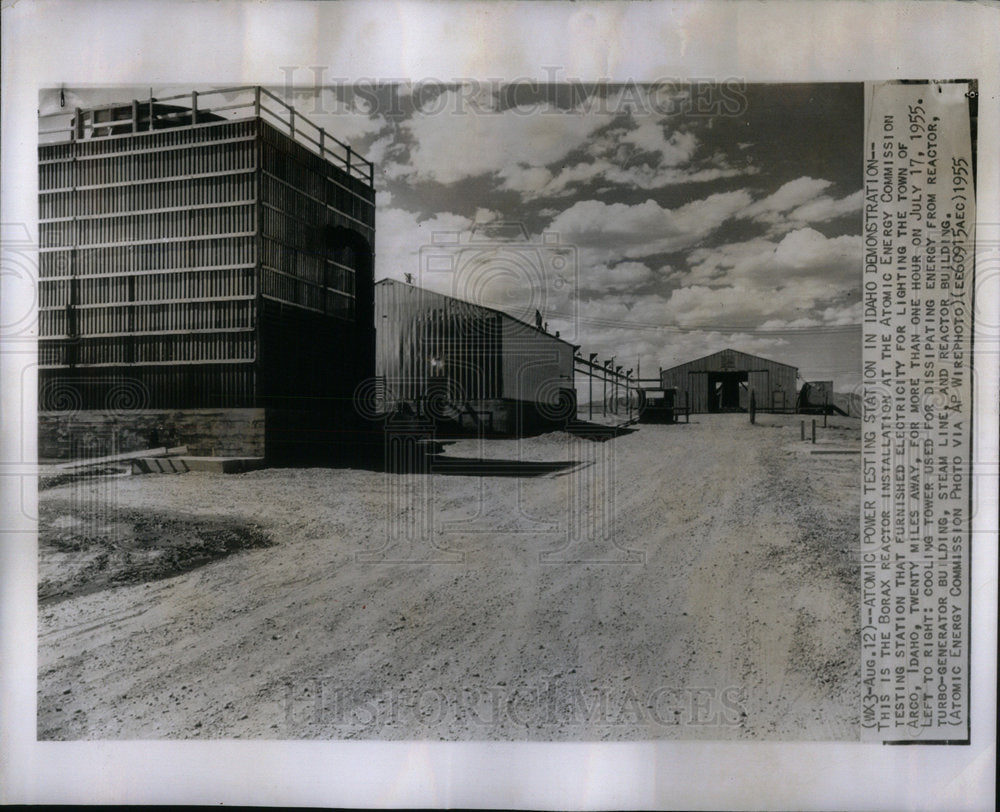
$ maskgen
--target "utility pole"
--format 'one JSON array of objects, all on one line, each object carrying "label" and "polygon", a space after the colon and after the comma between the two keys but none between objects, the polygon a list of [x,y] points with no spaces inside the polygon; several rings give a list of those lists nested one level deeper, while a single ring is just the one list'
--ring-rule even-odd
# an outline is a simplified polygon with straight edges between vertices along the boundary
[{"label": "utility pole", "polygon": [[608,375],[614,360],[614,355],[612,358],[605,361],[604,364],[604,374],[603,379],[604,387],[602,405],[602,410],[605,417],[607,416],[608,392],[607,393]]},{"label": "utility pole", "polygon": [[627,403],[627,417],[629,421],[631,421],[632,409],[632,405],[630,393],[630,380],[633,370],[629,369],[626,374],[626,390],[625,394]]},{"label": "utility pole", "polygon": [[623,367],[619,365],[620,366],[615,367],[614,392],[614,413],[619,415],[618,389],[621,373]]},{"label": "utility pole", "polygon": [[589,359],[588,378],[589,384],[588,407],[588,418],[591,422],[593,418],[593,406],[592,402],[593,394],[593,376],[594,362],[598,355],[597,353],[590,353]]}]

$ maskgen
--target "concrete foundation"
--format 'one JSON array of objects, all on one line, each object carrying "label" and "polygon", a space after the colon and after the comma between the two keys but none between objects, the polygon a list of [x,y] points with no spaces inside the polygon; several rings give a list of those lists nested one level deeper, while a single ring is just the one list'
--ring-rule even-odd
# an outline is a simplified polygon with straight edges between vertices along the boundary
[{"label": "concrete foundation", "polygon": [[38,417],[38,452],[40,460],[63,460],[94,457],[164,446],[187,446],[191,456],[218,457],[263,457],[265,453],[265,410],[253,408],[229,409],[136,410],[116,412],[108,410],[84,410],[69,412],[39,412]]},{"label": "concrete foundation", "polygon": [[184,473],[188,471],[202,471],[216,473],[240,473],[258,469],[265,465],[265,458],[248,458],[175,456],[177,457],[162,457],[142,458],[131,461],[132,474],[163,474]]},{"label": "concrete foundation", "polygon": [[[381,458],[386,427],[377,421],[367,423],[358,419],[336,421],[330,414],[300,410],[252,408],[224,409],[132,410],[128,411],[84,410],[69,412],[39,412],[38,449],[40,462],[100,457],[159,447],[187,446],[189,458],[210,458],[267,459],[268,464],[309,461],[347,465]],[[574,415],[563,415],[560,409],[506,399],[474,401],[465,412],[439,416],[438,428],[447,433],[449,424],[464,432],[514,436],[558,430]]]}]

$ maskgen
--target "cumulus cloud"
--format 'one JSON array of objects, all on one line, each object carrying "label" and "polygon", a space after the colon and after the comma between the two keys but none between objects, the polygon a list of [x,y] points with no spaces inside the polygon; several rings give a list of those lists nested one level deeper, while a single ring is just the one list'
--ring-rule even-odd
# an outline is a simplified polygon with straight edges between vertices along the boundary
[{"label": "cumulus cloud", "polygon": [[[499,308],[531,322],[536,307],[553,329],[588,350],[644,358],[643,365],[670,365],[729,346],[765,356],[781,351],[785,341],[768,331],[847,329],[858,323],[858,278],[860,242],[856,235],[826,236],[820,225],[859,211],[861,193],[840,196],[831,180],[804,175],[777,187],[765,166],[743,165],[742,142],[727,153],[707,149],[708,133],[655,114],[627,111],[613,104],[582,106],[568,112],[543,103],[504,109],[492,95],[469,104],[464,89],[445,89],[422,109],[376,132],[370,144],[395,195],[380,200],[376,263],[380,276],[413,273],[425,287]],[[470,238],[479,225],[501,221],[502,213],[483,208],[470,217],[446,212],[429,217],[397,208],[418,199],[413,185],[429,181],[457,188],[431,190],[436,201],[447,201],[451,194],[463,194],[463,213],[471,190],[491,205],[513,195],[488,196],[493,191],[517,192],[520,203],[538,201],[526,209],[533,229],[558,234],[561,256],[546,248],[539,252],[488,231],[486,240]],[[665,206],[652,191],[669,185],[755,174],[761,178],[754,186],[706,195],[681,205]],[[450,256],[451,270],[423,276],[428,248]],[[458,240],[445,249],[434,243],[434,232],[453,232]],[[756,237],[726,241],[725,234]],[[557,268],[553,256],[567,261]],[[651,190],[637,199],[635,190]],[[537,233],[527,243],[540,243]]]},{"label": "cumulus cloud", "polygon": [[574,185],[603,182],[618,186],[654,189],[678,183],[711,180],[756,172],[755,168],[733,168],[720,155],[698,160],[701,144],[694,133],[673,128],[668,117],[645,112],[636,112],[616,98],[602,99],[599,105],[589,98],[566,110],[547,102],[503,108],[495,97],[478,98],[470,104],[467,87],[444,89],[430,104],[417,107],[392,138],[392,143],[374,142],[375,154],[383,163],[386,177],[396,180],[406,178],[413,182],[432,181],[447,185],[469,177],[494,176],[500,189],[519,192],[526,199],[563,195]]},{"label": "cumulus cloud", "polygon": [[811,228],[801,228],[784,236],[774,250],[774,260],[779,267],[830,277],[830,272],[843,267],[850,275],[850,281],[854,282],[858,264],[852,264],[860,259],[860,243],[856,237],[846,235],[830,238]]},{"label": "cumulus cloud", "polygon": [[827,188],[832,185],[830,181],[808,177],[802,177],[786,183],[771,194],[757,201],[746,209],[745,215],[749,217],[768,219],[777,215],[788,212],[816,198]]},{"label": "cumulus cloud", "polygon": [[468,217],[446,212],[440,213],[430,218],[420,219],[418,214],[398,208],[388,208],[379,212],[375,240],[375,278],[379,279],[387,277],[403,281],[405,273],[411,273],[418,281],[421,277],[422,250],[425,255],[443,235],[469,233],[474,223]]},{"label": "cumulus cloud", "polygon": [[501,111],[477,111],[467,104],[462,90],[445,90],[439,101],[424,112],[418,111],[401,126],[410,144],[408,163],[392,169],[395,177],[411,176],[415,180],[428,180],[448,185],[467,177],[500,173],[509,167],[540,168],[557,161],[582,144],[597,129],[609,122],[608,113],[567,111],[548,104],[508,108]]},{"label": "cumulus cloud", "polygon": [[580,147],[576,161],[551,169],[521,163],[501,171],[502,188],[518,191],[527,199],[569,195],[574,188],[587,184],[602,183],[623,188],[651,190],[682,183],[705,182],[733,176],[756,174],[754,167],[734,168],[720,155],[713,155],[708,161],[696,159],[701,144],[695,134],[671,129],[667,118],[629,115],[615,119],[608,126],[601,128]]},{"label": "cumulus cloud", "polygon": [[824,195],[808,202],[790,212],[787,219],[793,223],[824,222],[844,215],[859,211],[862,204],[862,192],[859,190],[854,193],[838,200]]},{"label": "cumulus cloud", "polygon": [[615,291],[627,291],[646,284],[656,278],[654,271],[645,263],[634,261],[626,261],[615,264],[581,264],[579,276],[579,287],[581,291],[596,293]]},{"label": "cumulus cloud", "polygon": [[818,302],[837,296],[839,292],[835,286],[812,280],[795,280],[776,290],[736,285],[719,288],[692,286],[675,290],[671,296],[668,311],[670,315],[681,327],[706,327],[751,328],[776,318],[787,319],[789,313],[811,314]]},{"label": "cumulus cloud", "polygon": [[649,153],[657,155],[665,166],[676,166],[691,160],[699,143],[694,133],[673,131],[668,138],[664,130],[664,121],[645,117],[640,119],[636,127],[624,133],[619,139],[620,143],[633,145],[640,153]]},{"label": "cumulus cloud", "polygon": [[678,279],[680,286],[670,295],[669,310],[680,325],[767,325],[769,329],[779,326],[807,326],[857,323],[856,298],[861,245],[857,237],[847,235],[829,238],[811,228],[802,228],[788,234],[776,242],[765,238],[693,251],[690,255],[691,271]]},{"label": "cumulus cloud", "polygon": [[543,167],[531,166],[520,163],[514,163],[500,169],[498,175],[502,182],[500,188],[520,192],[526,198],[539,196],[540,191],[548,187],[553,179],[552,172]]},{"label": "cumulus cloud", "polygon": [[577,163],[563,168],[554,176],[546,170],[542,170],[536,175],[500,173],[504,180],[503,188],[521,192],[525,199],[565,196],[571,193],[573,186],[596,182],[606,182],[625,188],[652,190],[683,183],[706,182],[741,175],[755,174],[756,168],[738,169],[723,167],[711,167],[699,169],[667,167],[645,163],[636,163],[622,167],[609,159],[599,158],[592,161]]},{"label": "cumulus cloud", "polygon": [[690,248],[711,233],[723,223],[750,203],[749,195],[744,190],[716,194],[673,209],[664,208],[651,198],[640,204],[606,203],[596,200],[579,201],[553,219],[548,230],[559,233],[564,243],[588,250],[595,260],[607,262],[624,259],[633,259]]},{"label": "cumulus cloud", "polygon": [[785,183],[774,192],[748,206],[741,216],[770,225],[772,233],[778,233],[812,223],[821,223],[860,210],[862,196],[860,191],[839,199],[834,198],[825,192],[833,184],[829,181],[805,176]]},{"label": "cumulus cloud", "polygon": [[693,250],[688,257],[691,272],[681,281],[688,284],[699,283],[718,285],[730,285],[738,282],[749,285],[767,286],[780,286],[788,278],[818,277],[846,288],[856,286],[861,247],[858,237],[847,235],[829,238],[812,228],[800,228],[777,239],[759,238],[743,242]]},{"label": "cumulus cloud", "polygon": [[860,301],[853,304],[842,306],[832,306],[820,309],[816,317],[802,317],[790,319],[777,318],[768,320],[761,324],[759,329],[766,330],[800,329],[814,327],[851,326],[861,324],[862,308]]},{"label": "cumulus cloud", "polygon": [[[500,212],[482,208],[471,218],[449,213],[422,220],[415,214],[391,208],[381,212],[376,261],[380,274],[401,278],[404,272],[414,273],[422,285],[500,308],[524,318],[542,301],[553,319],[553,329],[608,330],[627,322],[631,329],[738,330],[857,324],[857,274],[860,246],[856,236],[828,237],[812,228],[800,228],[782,235],[708,247],[697,247],[726,221],[740,216],[753,203],[745,190],[716,194],[669,210],[653,200],[632,204],[582,200],[555,216],[545,231],[558,234],[564,261],[557,272],[549,251],[528,250],[538,239],[511,243],[480,226],[501,221]],[[649,256],[687,251],[687,270],[650,263]],[[427,276],[427,252],[450,253],[451,270]],[[441,233],[451,234],[447,249],[440,246]],[[584,320],[572,326],[575,313],[583,314]],[[782,205],[796,205],[796,199],[789,195]],[[481,239],[469,242],[475,232]]]},{"label": "cumulus cloud", "polygon": [[[414,283],[429,290],[497,309],[531,323],[536,309],[553,321],[552,329],[568,329],[577,310],[577,267],[572,250],[543,243],[525,232],[521,224],[506,222],[496,210],[480,208],[472,218],[452,213],[442,213],[428,219],[397,207],[379,212],[379,227],[376,233],[376,279],[389,278],[404,280],[407,273],[412,274]],[[638,269],[626,269],[626,273],[636,276]],[[565,337],[569,339],[576,335],[566,331]]]}]

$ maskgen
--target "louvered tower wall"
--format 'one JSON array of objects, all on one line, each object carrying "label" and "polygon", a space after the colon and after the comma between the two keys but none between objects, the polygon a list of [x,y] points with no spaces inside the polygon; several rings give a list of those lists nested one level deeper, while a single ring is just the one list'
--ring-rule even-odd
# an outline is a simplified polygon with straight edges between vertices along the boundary
[{"label": "louvered tower wall", "polygon": [[226,118],[203,108],[192,115],[200,99],[193,94],[191,107],[137,102],[75,113],[66,141],[39,146],[40,294],[39,381],[40,457],[79,455],[79,441],[88,437],[122,451],[155,443],[187,444],[193,453],[227,456],[282,456],[319,445],[343,445],[354,427],[351,394],[360,381],[374,374],[372,259],[374,204],[372,167],[321,131],[312,139],[303,119],[265,91],[238,88],[248,102]]}]

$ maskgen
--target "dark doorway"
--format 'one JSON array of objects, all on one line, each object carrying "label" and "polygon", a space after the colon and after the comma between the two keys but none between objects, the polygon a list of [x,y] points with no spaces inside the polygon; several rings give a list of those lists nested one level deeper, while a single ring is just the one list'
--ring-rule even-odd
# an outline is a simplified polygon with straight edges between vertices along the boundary
[{"label": "dark doorway", "polygon": [[708,372],[708,412],[725,412],[744,411],[740,404],[741,399],[740,394],[748,379],[748,372],[733,371],[729,372]]}]

